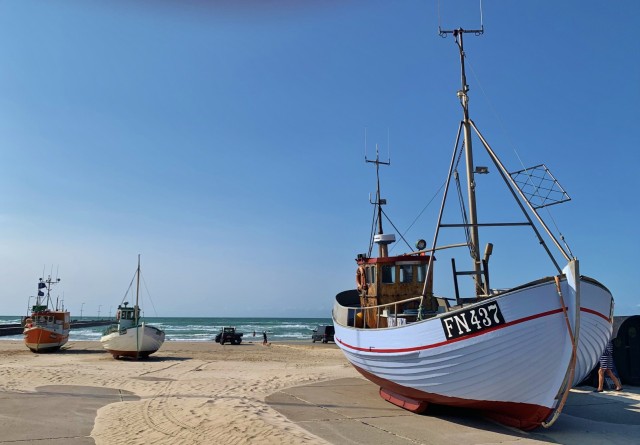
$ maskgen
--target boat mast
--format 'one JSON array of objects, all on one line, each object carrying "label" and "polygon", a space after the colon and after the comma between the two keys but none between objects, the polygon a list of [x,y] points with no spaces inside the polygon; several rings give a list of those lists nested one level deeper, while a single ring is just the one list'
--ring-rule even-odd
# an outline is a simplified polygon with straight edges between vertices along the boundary
[{"label": "boat mast", "polygon": [[[53,305],[50,295],[51,287],[61,281],[59,277],[54,281],[51,277],[51,275],[49,275],[46,280],[42,278],[39,279],[38,292],[36,298],[36,305],[38,306],[45,305],[48,309],[49,304]],[[46,288],[46,294],[42,291]],[[57,302],[56,304],[56,311],[57,309]]]},{"label": "boat mast", "polygon": [[376,177],[377,181],[376,198],[374,202],[369,201],[377,207],[377,235],[373,238],[379,245],[379,257],[388,257],[388,246],[389,242],[382,235],[384,234],[382,226],[382,205],[386,205],[386,199],[381,199],[379,169],[380,165],[390,165],[390,160],[386,161],[380,161],[379,156],[379,148],[376,143],[376,160],[370,160],[365,157],[366,162],[375,164],[376,168]]},{"label": "boat mast", "polygon": [[135,327],[136,326],[138,325],[139,313],[139,296],[140,274],[140,254],[138,255],[137,278],[136,298],[136,302],[134,310]]},{"label": "boat mast", "polygon": [[470,31],[461,28],[451,31],[454,37],[460,53],[461,75],[461,89],[457,94],[460,100],[463,110],[463,118],[462,125],[463,129],[466,166],[469,219],[470,245],[469,246],[474,268],[474,278],[476,285],[476,295],[481,295],[485,293],[484,286],[482,282],[482,264],[479,253],[479,247],[480,243],[479,238],[477,214],[476,201],[473,156],[468,102],[469,98],[467,94],[469,87],[466,80],[465,63],[465,54],[463,44],[463,34],[468,33],[480,34],[482,31]]}]

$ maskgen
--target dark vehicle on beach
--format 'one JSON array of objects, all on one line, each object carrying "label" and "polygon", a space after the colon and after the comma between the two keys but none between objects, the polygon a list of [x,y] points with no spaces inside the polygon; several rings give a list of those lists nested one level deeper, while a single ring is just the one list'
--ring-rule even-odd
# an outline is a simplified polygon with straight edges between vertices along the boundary
[{"label": "dark vehicle on beach", "polygon": [[326,343],[330,341],[334,342],[334,325],[320,325],[313,331],[312,338],[312,342],[314,343],[317,341],[322,341],[322,343]]},{"label": "dark vehicle on beach", "polygon": [[222,345],[227,342],[233,345],[237,345],[241,343],[242,339],[243,333],[236,332],[236,327],[223,327],[219,333],[215,336],[215,342],[219,343]]}]

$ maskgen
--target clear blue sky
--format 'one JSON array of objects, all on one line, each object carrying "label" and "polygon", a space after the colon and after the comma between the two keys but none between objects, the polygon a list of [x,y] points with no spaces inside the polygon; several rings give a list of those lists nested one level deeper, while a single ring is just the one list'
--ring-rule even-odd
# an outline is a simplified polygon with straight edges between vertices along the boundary
[{"label": "clear blue sky", "polygon": [[[371,212],[367,197],[376,190],[374,170],[364,162],[364,128],[368,128],[369,157],[377,143],[391,155],[391,167],[382,169],[383,195],[390,201],[386,210],[401,231],[409,227],[444,181],[461,112],[455,94],[459,87],[459,67],[453,38],[439,38],[436,1],[98,1],[14,1],[0,2],[0,293],[3,315],[22,315],[43,271],[59,270],[61,295],[74,315],[104,314],[121,301],[141,253],[145,280],[155,306],[145,305],[146,316],[329,316],[335,293],[354,286],[355,254],[367,251]],[[545,162],[574,200],[551,209],[552,216],[581,263],[581,272],[600,280],[614,292],[617,314],[639,314],[637,257],[638,177],[637,107],[640,100],[640,73],[637,25],[640,20],[640,1],[494,1],[484,0],[484,37],[466,37],[472,117],[511,170]],[[546,261],[541,269],[520,267],[520,257],[545,260],[529,235],[515,232],[511,245],[526,239],[531,249],[510,254],[496,244],[491,285],[505,288],[555,272]],[[478,26],[478,1],[444,1],[439,14],[444,28]],[[438,204],[434,201],[406,234],[409,241],[432,238]],[[505,206],[480,183],[479,218],[485,222],[502,213]],[[436,264],[436,291],[444,292],[451,275],[447,259]],[[480,242],[493,241],[489,233]]]}]

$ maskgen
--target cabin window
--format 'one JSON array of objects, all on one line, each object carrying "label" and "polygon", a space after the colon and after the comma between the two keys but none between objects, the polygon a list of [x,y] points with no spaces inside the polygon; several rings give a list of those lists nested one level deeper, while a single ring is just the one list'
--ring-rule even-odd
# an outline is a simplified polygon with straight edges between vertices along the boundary
[{"label": "cabin window", "polygon": [[418,282],[423,282],[425,281],[426,273],[426,269],[427,265],[425,264],[421,264],[417,266],[417,278]]},{"label": "cabin window", "polygon": [[381,274],[382,272],[382,283],[389,284],[394,283],[395,281],[395,266],[389,265],[384,265],[383,264]]},{"label": "cabin window", "polygon": [[366,280],[367,284],[375,284],[376,279],[375,272],[375,267],[367,267],[366,270]]},{"label": "cabin window", "polygon": [[400,268],[399,274],[400,282],[403,283],[409,283],[413,282],[413,266],[411,265],[401,265]]}]

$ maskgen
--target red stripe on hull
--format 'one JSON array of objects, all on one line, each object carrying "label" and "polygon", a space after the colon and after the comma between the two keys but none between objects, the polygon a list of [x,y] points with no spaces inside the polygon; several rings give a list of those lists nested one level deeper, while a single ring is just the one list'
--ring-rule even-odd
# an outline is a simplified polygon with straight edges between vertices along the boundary
[{"label": "red stripe on hull", "polygon": [[600,317],[607,321],[610,321],[610,318],[607,316],[599,312],[588,308],[582,307],[579,309],[583,312],[589,313]]},{"label": "red stripe on hull", "polygon": [[379,348],[363,348],[348,344],[342,341],[342,339],[336,339],[337,342],[350,349],[361,351],[377,353],[392,353],[417,351],[430,349],[453,343],[463,341],[508,327],[535,319],[557,314],[562,313],[564,309],[561,308],[525,317],[474,333],[453,339],[447,340],[441,342],[425,345],[407,348],[397,348],[393,349]]},{"label": "red stripe on hull", "polygon": [[[417,351],[430,349],[457,342],[466,340],[515,325],[539,318],[561,313],[563,310],[561,308],[517,319],[498,326],[467,335],[454,339],[447,340],[437,343],[407,348],[397,348],[393,349],[379,348],[365,348],[359,347],[346,343],[337,337],[335,341],[352,350],[379,353],[392,353]],[[610,319],[597,311],[586,308],[581,308],[581,311],[596,315],[608,321]]]},{"label": "red stripe on hull", "polygon": [[[496,401],[473,400],[428,393],[415,389],[403,386],[379,377],[354,365],[354,368],[366,378],[381,387],[380,395],[386,400],[399,406],[414,412],[422,412],[409,409],[414,406],[419,408],[422,403],[425,410],[428,403],[473,409],[505,425],[518,428],[527,431],[537,428],[553,413],[553,409],[537,405],[524,403]],[[406,404],[408,408],[391,400],[383,395],[383,391],[388,394]]]}]

